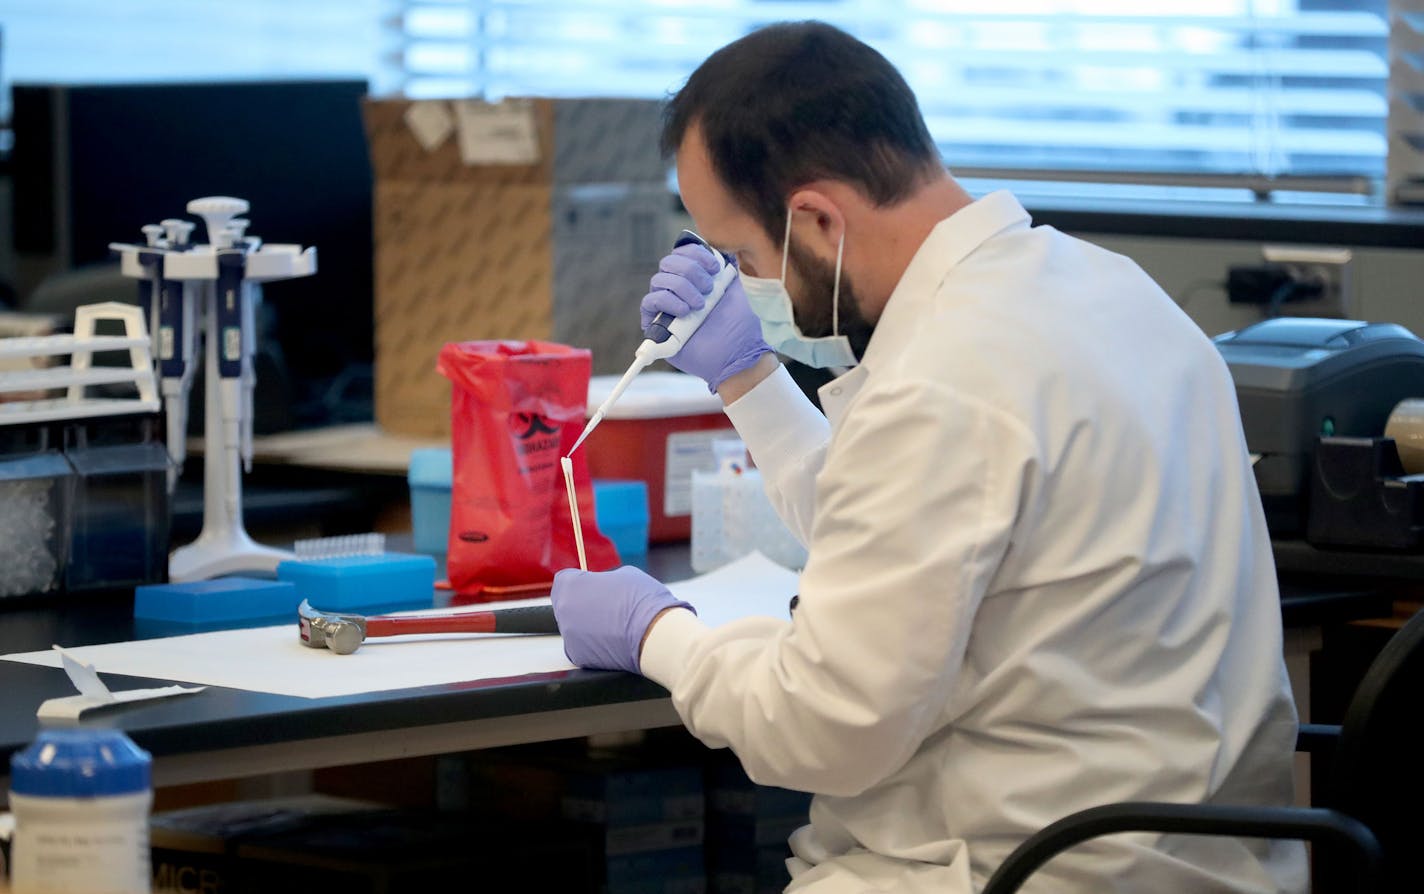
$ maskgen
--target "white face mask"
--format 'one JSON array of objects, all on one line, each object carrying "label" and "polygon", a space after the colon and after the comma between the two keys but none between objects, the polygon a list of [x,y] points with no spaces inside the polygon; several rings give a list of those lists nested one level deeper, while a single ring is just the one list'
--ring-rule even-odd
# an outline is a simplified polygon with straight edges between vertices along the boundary
[{"label": "white face mask", "polygon": [[807,337],[796,324],[792,302],[785,285],[792,215],[788,208],[780,279],[757,277],[738,272],[750,307],[760,320],[764,338],[776,351],[808,366],[818,368],[855,366],[858,362],[847,337],[839,333],[839,293],[844,242],[844,230],[838,245],[832,301],[833,335],[817,338]]}]

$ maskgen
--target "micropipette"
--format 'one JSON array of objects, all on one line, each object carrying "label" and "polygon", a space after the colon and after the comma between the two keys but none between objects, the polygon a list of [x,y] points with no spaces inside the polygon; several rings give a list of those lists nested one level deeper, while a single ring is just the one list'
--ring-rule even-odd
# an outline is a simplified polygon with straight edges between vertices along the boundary
[{"label": "micropipette", "polygon": [[723,255],[695,233],[684,230],[675,243],[674,248],[690,244],[700,244],[710,250],[719,263],[719,271],[715,274],[711,292],[700,309],[678,317],[665,313],[659,313],[644,331],[645,338],[635,352],[635,359],[610,393],[589,420],[585,428],[568,453],[572,454],[604,418],[606,413],[641,371],[656,360],[672,357],[682,348],[720,300],[729,284],[737,275],[737,270]]}]

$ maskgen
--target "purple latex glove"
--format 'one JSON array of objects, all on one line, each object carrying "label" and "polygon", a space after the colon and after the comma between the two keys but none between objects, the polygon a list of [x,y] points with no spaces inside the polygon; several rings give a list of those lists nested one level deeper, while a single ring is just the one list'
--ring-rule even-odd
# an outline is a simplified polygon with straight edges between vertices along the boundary
[{"label": "purple latex glove", "polygon": [[656,616],[667,608],[684,608],[695,611],[690,605],[674,598],[664,585],[637,568],[626,566],[610,572],[587,572],[567,568],[556,574],[551,593],[553,607],[568,659],[581,667],[627,671],[640,674],[640,651],[643,637]]},{"label": "purple latex glove", "polygon": [[[719,303],[679,352],[668,361],[676,368],[702,378],[714,393],[725,379],[754,365],[761,356],[772,351],[763,338],[760,321],[750,308],[739,279],[733,277]],[[675,317],[700,309],[711,292],[718,261],[704,245],[690,244],[678,247],[661,260],[658,273],[650,279],[650,292],[641,301],[642,326],[644,330],[658,313],[665,312]]]}]

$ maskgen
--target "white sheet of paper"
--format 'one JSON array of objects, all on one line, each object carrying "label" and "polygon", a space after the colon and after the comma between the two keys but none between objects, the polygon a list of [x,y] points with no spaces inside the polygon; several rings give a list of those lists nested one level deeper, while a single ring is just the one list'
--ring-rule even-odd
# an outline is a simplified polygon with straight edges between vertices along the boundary
[{"label": "white sheet of paper", "polygon": [[459,149],[465,165],[531,165],[541,160],[534,106],[529,100],[507,98],[497,104],[476,100],[458,100],[453,103]]},{"label": "white sheet of paper", "polygon": [[404,115],[405,122],[424,150],[430,152],[440,147],[455,130],[456,124],[447,102],[442,100],[414,101],[407,109]]},{"label": "white sheet of paper", "polygon": [[[404,636],[369,640],[354,654],[344,656],[300,644],[295,619],[291,625],[215,632],[68,649],[76,659],[106,672],[309,698],[320,698],[518,676],[571,669],[559,637],[491,634]],[[797,575],[756,553],[697,578],[668,585],[674,594],[696,606],[702,622],[715,627],[747,616],[789,617],[788,601],[797,589]],[[0,656],[4,660],[54,667],[61,666],[60,655],[48,650]],[[500,603],[498,607],[547,604],[546,598]]]},{"label": "white sheet of paper", "polygon": [[61,665],[80,695],[50,699],[42,703],[36,713],[40,719],[76,720],[84,711],[130,702],[157,699],[202,691],[203,687],[188,687],[174,686],[113,692],[100,680],[94,665],[85,663],[70,651],[55,645],[52,650],[59,655]]},{"label": "white sheet of paper", "polygon": [[106,686],[99,678],[93,665],[87,665],[58,645],[51,646],[61,656],[62,666],[70,680],[82,696],[102,698],[112,695]]}]

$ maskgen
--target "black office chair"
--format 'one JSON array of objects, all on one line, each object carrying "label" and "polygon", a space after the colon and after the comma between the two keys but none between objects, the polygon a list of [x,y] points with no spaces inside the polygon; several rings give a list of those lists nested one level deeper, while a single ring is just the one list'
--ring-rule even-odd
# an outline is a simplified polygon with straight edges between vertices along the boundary
[{"label": "black office chair", "polygon": [[[1419,735],[1424,695],[1424,612],[1417,613],[1392,637],[1369,668],[1355,692],[1341,726],[1303,724],[1296,748],[1331,762],[1328,784],[1317,800],[1320,808],[1230,806],[1126,802],[1087,809],[1063,818],[1030,837],[1012,852],[987,883],[981,894],[1014,894],[1031,874],[1058,853],[1081,842],[1106,834],[1137,832],[1310,840],[1316,844],[1316,890],[1325,894],[1347,891],[1393,894],[1421,890],[1417,861],[1410,861],[1411,847],[1419,847],[1424,814],[1424,756]],[[1347,853],[1354,859],[1348,868],[1335,859]]]}]

